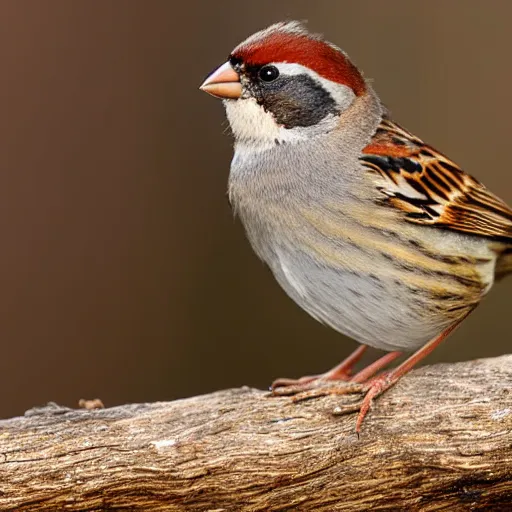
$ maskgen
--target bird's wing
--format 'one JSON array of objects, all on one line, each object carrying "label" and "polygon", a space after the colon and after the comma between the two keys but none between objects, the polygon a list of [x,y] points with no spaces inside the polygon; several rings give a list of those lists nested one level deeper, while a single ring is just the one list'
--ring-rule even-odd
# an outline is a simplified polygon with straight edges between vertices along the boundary
[{"label": "bird's wing", "polygon": [[381,123],[372,141],[364,150],[361,159],[367,168],[381,176],[377,185],[382,194],[382,199],[384,203],[403,211],[406,219],[410,222],[438,227],[490,238],[507,244],[512,244],[512,209],[475,179],[460,169],[456,164],[434,149],[390,120],[385,118]]}]

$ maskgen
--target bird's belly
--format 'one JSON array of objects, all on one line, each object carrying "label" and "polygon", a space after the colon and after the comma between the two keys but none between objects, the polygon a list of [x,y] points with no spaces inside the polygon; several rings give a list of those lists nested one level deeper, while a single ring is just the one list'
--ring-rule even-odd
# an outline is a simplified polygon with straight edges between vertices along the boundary
[{"label": "bird's belly", "polygon": [[[249,240],[255,251],[268,265],[287,294],[313,317],[361,343],[385,350],[413,351],[465,316],[476,305],[492,286],[496,259],[486,242],[438,230],[431,230],[411,224],[396,226],[396,218],[387,216],[388,209],[372,209],[365,203],[365,215],[360,214],[360,205],[347,205],[343,211],[332,212],[320,206],[305,208],[292,202],[286,209],[275,203],[272,217],[262,213],[264,209],[240,210]],[[313,209],[322,213],[312,215]]]},{"label": "bird's belly", "polygon": [[427,296],[421,297],[417,291],[396,280],[391,280],[382,276],[377,267],[374,273],[359,273],[351,270],[321,265],[304,254],[288,254],[282,250],[277,250],[277,257],[269,264],[277,280],[290,297],[311,315],[318,320],[361,343],[383,350],[413,351],[437,335],[454,322],[455,317],[436,311]]}]

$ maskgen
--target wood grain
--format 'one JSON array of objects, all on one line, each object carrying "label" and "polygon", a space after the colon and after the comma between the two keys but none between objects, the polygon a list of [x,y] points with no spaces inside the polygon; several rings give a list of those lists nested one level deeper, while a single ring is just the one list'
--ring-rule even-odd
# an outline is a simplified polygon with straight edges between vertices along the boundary
[{"label": "wood grain", "polygon": [[243,387],[167,403],[128,405],[107,409],[75,410],[52,405],[27,411],[26,416],[0,421],[0,511],[86,511],[111,510],[140,511],[322,511],[423,511],[512,510],[512,355],[491,359],[426,367],[412,372],[379,400],[365,422],[359,439],[354,433],[355,415],[332,416],[335,406],[350,401],[351,397],[324,397],[296,404],[286,397],[268,397],[268,393]]}]

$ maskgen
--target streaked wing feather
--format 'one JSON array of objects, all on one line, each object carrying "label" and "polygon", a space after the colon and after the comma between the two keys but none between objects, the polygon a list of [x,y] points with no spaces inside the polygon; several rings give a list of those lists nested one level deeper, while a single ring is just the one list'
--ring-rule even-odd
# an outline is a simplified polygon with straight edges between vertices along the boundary
[{"label": "streaked wing feather", "polygon": [[384,118],[371,143],[363,151],[362,160],[369,169],[383,178],[376,183],[382,194],[383,202],[403,211],[407,220],[414,223],[433,226],[490,238],[512,244],[512,210],[503,201],[486,189],[484,185],[463,171],[449,159],[388,119]]}]

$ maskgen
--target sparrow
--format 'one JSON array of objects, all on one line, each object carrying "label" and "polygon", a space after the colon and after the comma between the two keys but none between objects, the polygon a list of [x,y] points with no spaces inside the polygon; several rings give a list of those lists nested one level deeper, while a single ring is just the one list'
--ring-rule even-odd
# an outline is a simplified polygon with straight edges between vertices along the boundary
[{"label": "sparrow", "polygon": [[[512,272],[512,209],[443,154],[394,122],[370,83],[340,48],[309,32],[301,22],[280,22],[252,35],[233,50],[224,64],[206,78],[200,89],[222,99],[235,141],[228,188],[230,202],[241,220],[254,251],[266,263],[285,292],[312,317],[362,344],[355,352],[326,374],[274,381],[271,389],[274,395],[294,395],[296,400],[329,393],[363,393],[362,401],[346,409],[359,411],[355,429],[358,433],[374,399],[388,389],[446,338],[475,308],[497,280]],[[389,352],[356,374],[352,369],[368,346]],[[380,371],[404,353],[413,353],[396,367],[384,373]],[[347,385],[326,385],[341,380]]]}]

